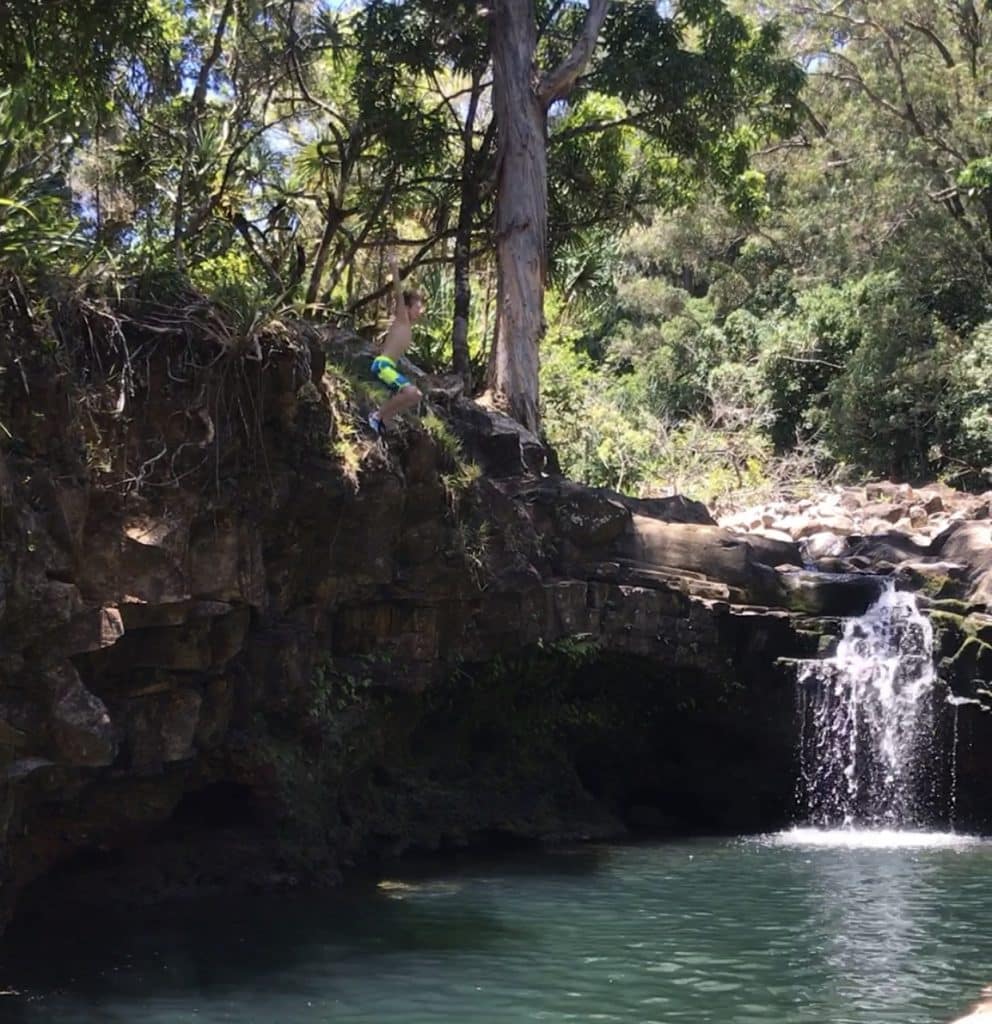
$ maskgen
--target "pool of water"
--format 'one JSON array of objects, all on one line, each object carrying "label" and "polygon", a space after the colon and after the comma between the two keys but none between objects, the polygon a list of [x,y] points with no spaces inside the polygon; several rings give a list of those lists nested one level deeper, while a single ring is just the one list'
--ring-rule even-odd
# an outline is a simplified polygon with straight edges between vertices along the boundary
[{"label": "pool of water", "polygon": [[833,837],[800,831],[779,836],[587,847],[547,854],[450,863],[331,893],[200,901],[180,909],[119,915],[101,913],[41,927],[14,926],[2,949],[0,1021],[16,1024],[317,1024],[518,1024],[523,1021],[760,1024],[934,1024],[952,1019],[992,978],[992,844],[953,837]]}]

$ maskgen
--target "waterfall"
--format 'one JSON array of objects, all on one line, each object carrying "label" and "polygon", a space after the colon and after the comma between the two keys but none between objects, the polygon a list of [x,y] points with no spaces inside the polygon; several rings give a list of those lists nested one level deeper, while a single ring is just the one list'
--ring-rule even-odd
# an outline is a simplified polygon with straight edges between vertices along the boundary
[{"label": "waterfall", "polygon": [[929,823],[940,769],[935,762],[935,680],[932,625],[919,613],[913,596],[889,587],[861,618],[847,620],[834,657],[800,663],[799,679],[803,718],[801,749],[802,779],[811,823],[821,827],[919,828]]}]

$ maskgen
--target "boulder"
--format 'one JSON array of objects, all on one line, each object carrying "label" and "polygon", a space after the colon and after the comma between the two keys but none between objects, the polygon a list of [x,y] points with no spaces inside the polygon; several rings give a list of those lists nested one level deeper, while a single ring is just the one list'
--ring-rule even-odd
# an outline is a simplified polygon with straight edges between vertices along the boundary
[{"label": "boulder", "polygon": [[974,567],[984,559],[992,558],[992,525],[986,522],[975,522],[959,521],[952,524],[932,541],[929,553],[957,562]]},{"label": "boulder", "polygon": [[561,489],[559,500],[555,503],[554,516],[560,533],[578,547],[587,548],[599,548],[617,538],[626,528],[632,515],[625,505],[607,492],[574,487]]},{"label": "boulder", "polygon": [[634,514],[629,531],[614,545],[621,563],[646,570],[661,569],[685,575],[687,592],[699,592],[688,585],[692,578],[701,576],[706,581],[729,585],[732,591],[715,590],[710,586],[705,596],[715,599],[731,598],[745,603],[781,606],[782,592],[778,573],[771,567],[783,564],[802,565],[801,556],[796,545],[754,535],[742,536],[717,527],[691,524],[666,524]]},{"label": "boulder", "polygon": [[467,455],[482,466],[487,476],[497,479],[522,475],[536,475],[549,469],[549,450],[537,436],[498,410],[473,401],[456,401],[451,408],[454,426],[466,449]]},{"label": "boulder", "polygon": [[92,498],[88,511],[87,526],[83,534],[79,555],[78,578],[84,581],[87,595],[99,595],[103,603],[133,601],[160,603],[183,600],[189,596],[186,561],[189,527],[187,517],[178,509],[159,515],[149,512],[135,512],[122,519],[118,510],[110,506],[109,499],[104,496],[99,500]]},{"label": "boulder", "polygon": [[808,524],[808,519],[806,516],[795,514],[779,517],[774,524],[774,528],[783,532],[787,533],[794,539],[799,537],[800,533]]},{"label": "boulder", "polygon": [[195,731],[196,746],[203,750],[213,750],[220,746],[227,734],[234,708],[235,685],[232,679],[225,676],[212,679],[207,683],[202,699]]},{"label": "boulder", "polygon": [[916,543],[904,534],[890,529],[885,532],[867,537],[849,537],[850,554],[866,557],[872,561],[886,561],[895,565],[907,559],[925,557],[937,553],[932,551],[930,546],[923,546]]},{"label": "boulder", "polygon": [[894,504],[890,502],[872,502],[864,506],[860,511],[863,518],[883,520],[891,524],[903,518],[906,512],[906,507],[901,504]]},{"label": "boulder", "polygon": [[908,513],[909,523],[914,530],[922,527],[927,524],[929,517],[927,510],[921,505],[914,505],[909,508]]},{"label": "boulder", "polygon": [[246,521],[220,521],[212,517],[196,524],[191,531],[189,547],[189,586],[191,595],[200,598],[250,605],[262,609],[265,601],[265,581],[260,534]]},{"label": "boulder", "polygon": [[116,607],[108,606],[81,612],[75,616],[64,626],[51,632],[40,642],[37,656],[48,661],[82,653],[99,650],[113,645],[124,635],[124,626],[121,614]]},{"label": "boulder", "polygon": [[50,727],[58,761],[77,766],[95,767],[111,764],[116,756],[116,737],[109,713],[103,702],[86,688],[71,663],[65,662],[46,670],[44,680],[51,698]]},{"label": "boulder", "polygon": [[909,559],[896,566],[895,576],[898,587],[921,591],[928,597],[940,599],[964,597],[968,589],[966,567],[958,563],[928,559]]},{"label": "boulder", "polygon": [[786,535],[771,536],[764,532],[756,536],[751,535],[747,536],[747,542],[753,550],[755,557],[761,564],[773,567],[783,565],[802,566],[803,562],[800,547]]},{"label": "boulder", "polygon": [[795,546],[792,536],[786,532],[776,529],[759,527],[746,534],[749,540],[756,537],[760,537],[780,543]]},{"label": "boulder", "polygon": [[962,521],[953,523],[931,542],[931,553],[939,558],[966,566],[970,587],[968,598],[973,604],[992,606],[992,524],[988,521]]},{"label": "boulder", "polygon": [[904,499],[912,493],[912,488],[907,484],[899,484],[888,481],[876,481],[866,485],[865,491],[868,501]]},{"label": "boulder", "polygon": [[188,616],[188,620],[177,626],[129,630],[113,647],[93,654],[91,661],[96,671],[117,676],[139,669],[166,669],[185,672],[210,670],[220,668],[241,651],[249,628],[251,612],[247,606],[239,606],[224,614]]},{"label": "boulder", "polygon": [[810,517],[808,522],[792,534],[796,539],[800,539],[827,532],[844,536],[850,533],[854,528],[853,520],[846,516],[836,515],[832,516],[820,516]]},{"label": "boulder", "polygon": [[716,525],[716,521],[702,502],[687,498],[681,495],[651,498],[636,498],[623,495],[610,491],[606,491],[615,499],[620,501],[633,513],[658,519],[665,522],[705,525]]},{"label": "boulder", "polygon": [[804,548],[808,557],[814,561],[824,558],[837,558],[843,556],[847,549],[846,539],[829,530],[811,535],[805,538]]},{"label": "boulder", "polygon": [[925,491],[920,493],[919,497],[921,506],[928,516],[943,511],[945,507],[943,499],[940,494],[930,491]]},{"label": "boulder", "polygon": [[802,571],[781,574],[781,579],[785,589],[785,606],[792,610],[809,614],[848,617],[862,615],[879,597],[886,586],[882,578],[872,575],[839,575]]},{"label": "boulder", "polygon": [[185,760],[194,755],[194,744],[202,698],[199,692],[190,688],[179,688],[133,697],[114,707],[122,723],[132,768],[142,771],[157,770],[165,763]]}]

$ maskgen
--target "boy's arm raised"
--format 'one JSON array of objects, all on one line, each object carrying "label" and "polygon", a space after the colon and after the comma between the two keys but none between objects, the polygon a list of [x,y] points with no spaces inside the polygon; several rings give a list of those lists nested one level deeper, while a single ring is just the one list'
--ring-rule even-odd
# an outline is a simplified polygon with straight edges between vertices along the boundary
[{"label": "boy's arm raised", "polygon": [[395,256],[390,256],[390,267],[392,276],[395,302],[395,306],[394,319],[405,321],[408,319],[406,305],[403,294],[402,284],[397,260]]}]

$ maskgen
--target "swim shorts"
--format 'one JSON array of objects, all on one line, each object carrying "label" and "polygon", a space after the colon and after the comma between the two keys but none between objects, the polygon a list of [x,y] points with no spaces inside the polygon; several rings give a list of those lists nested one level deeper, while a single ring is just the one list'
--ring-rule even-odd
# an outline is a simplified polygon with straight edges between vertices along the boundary
[{"label": "swim shorts", "polygon": [[403,374],[398,371],[396,363],[392,358],[385,356],[378,356],[371,364],[371,374],[392,391],[397,392],[412,383]]}]

